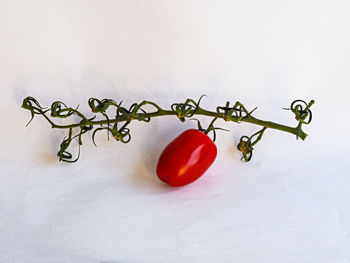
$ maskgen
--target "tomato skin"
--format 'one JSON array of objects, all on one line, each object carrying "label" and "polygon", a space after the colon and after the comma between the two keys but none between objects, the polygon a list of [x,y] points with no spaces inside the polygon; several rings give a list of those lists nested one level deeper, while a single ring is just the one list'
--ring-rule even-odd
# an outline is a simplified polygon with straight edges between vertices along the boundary
[{"label": "tomato skin", "polygon": [[204,133],[195,129],[190,129],[183,132],[166,146],[162,152],[159,158],[156,171],[160,180],[172,186],[183,186],[193,182],[203,175],[215,160],[217,153],[217,149],[215,143]]}]

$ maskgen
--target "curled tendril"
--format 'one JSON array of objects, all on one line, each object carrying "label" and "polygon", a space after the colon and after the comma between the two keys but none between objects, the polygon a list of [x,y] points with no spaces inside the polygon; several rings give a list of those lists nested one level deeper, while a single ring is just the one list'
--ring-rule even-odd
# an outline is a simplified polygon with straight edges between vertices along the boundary
[{"label": "curled tendril", "polygon": [[95,138],[97,131],[103,130],[107,130],[107,135],[110,131],[111,132],[112,129],[108,127],[99,127],[101,128],[96,128],[93,132],[92,136],[92,140],[95,146],[97,146],[96,141],[95,143]]},{"label": "curled tendril", "polygon": [[126,126],[129,125],[130,121],[126,121],[122,126],[122,127],[118,129],[118,123],[115,123],[113,129],[114,132],[112,133],[114,138],[118,141],[120,141],[123,143],[127,143],[131,140],[130,129]]},{"label": "curled tendril", "polygon": [[210,133],[208,132],[213,132],[213,142],[217,141],[216,140],[216,130],[218,130],[229,131],[229,130],[218,127],[214,127],[214,123],[217,119],[217,117],[215,117],[211,122],[208,127],[207,129],[204,129],[201,124],[199,120],[195,118],[189,119],[197,121],[198,130],[208,135]]},{"label": "curled tendril", "polygon": [[92,135],[92,139],[95,146],[97,146],[95,142],[95,136],[97,132],[98,131],[103,130],[107,130],[108,134],[110,132],[112,135],[114,139],[123,143],[127,143],[131,140],[130,129],[126,127],[130,122],[131,121],[126,121],[122,126],[122,127],[118,129],[118,123],[115,123],[113,128],[107,127],[102,127],[95,129]]},{"label": "curled tendril", "polygon": [[[259,131],[251,136],[250,137],[246,136],[242,136],[238,145],[237,144],[237,149],[242,152],[243,155],[241,159],[243,160],[243,159],[247,162],[251,160],[254,148],[253,147],[257,142],[261,140],[262,137],[264,132],[267,128],[265,127]],[[253,142],[254,137],[256,137],[257,135],[257,137]]]},{"label": "curled tendril", "polygon": [[[93,125],[85,125],[80,127],[80,131],[77,135],[73,136],[72,137],[73,132],[71,127],[69,130],[69,135],[67,139],[65,137],[64,139],[60,146],[60,149],[57,155],[59,157],[59,161],[67,162],[69,163],[73,163],[77,161],[80,157],[80,147],[82,144],[82,138],[81,138],[83,134],[93,129]],[[78,136],[78,145],[79,147],[77,159],[71,160],[73,157],[71,153],[67,151],[67,150],[71,143],[73,139],[77,138]],[[88,120],[90,120],[94,118],[94,117],[90,119]],[[83,123],[83,121],[80,122]]]},{"label": "curled tendril", "polygon": [[248,112],[248,111],[244,106],[244,105],[237,101],[232,108],[231,106],[230,108],[230,103],[231,102],[227,101],[226,105],[217,107],[217,113],[220,114],[225,121],[230,121],[234,120],[239,123],[240,122],[252,114],[257,108],[257,107],[252,110],[253,111]]},{"label": "curled tendril", "polygon": [[92,111],[92,112],[97,113],[103,113],[112,105],[118,107],[117,103],[114,100],[110,99],[106,99],[100,100],[95,98],[91,98],[88,100],[88,104]]},{"label": "curled tendril", "polygon": [[287,110],[291,110],[295,115],[295,119],[301,123],[305,124],[309,124],[311,122],[312,118],[312,113],[310,109],[310,107],[314,104],[314,100],[312,100],[308,103],[307,104],[304,100],[300,100],[300,99],[292,102],[290,108],[284,108]]},{"label": "curled tendril", "polygon": [[184,102],[186,103],[175,103],[171,105],[171,109],[177,113],[177,117],[183,122],[185,121],[185,117],[191,117],[195,114],[199,107],[200,102],[203,97],[207,95],[203,94],[199,99],[198,102],[196,102],[192,99],[188,99]]},{"label": "curled tendril", "polygon": [[51,108],[51,116],[54,117],[62,118],[66,118],[74,114],[77,110],[79,106],[75,109],[68,107],[63,102],[59,101],[56,101],[52,103]]},{"label": "curled tendril", "polygon": [[155,103],[150,101],[142,101],[139,105],[140,108],[146,105],[150,105],[156,108],[158,113],[159,112],[163,111],[164,110]]},{"label": "curled tendril", "polygon": [[243,159],[247,162],[250,161],[252,157],[253,147],[252,147],[250,138],[247,136],[242,136],[238,145],[237,144],[237,149],[242,152],[243,155],[241,159],[242,161]]},{"label": "curled tendril", "polygon": [[122,118],[126,120],[137,120],[147,122],[149,122],[151,118],[145,114],[147,114],[147,113],[142,107],[146,105],[150,105],[154,106],[157,110],[157,112],[163,111],[162,110],[156,103],[148,101],[143,101],[140,103],[135,103],[131,105],[129,109],[124,108],[126,107],[121,107],[121,102],[117,110],[117,118]]},{"label": "curled tendril", "polygon": [[47,107],[42,107],[39,103],[35,98],[29,96],[24,99],[22,104],[22,108],[29,110],[31,113],[31,117],[30,121],[25,125],[27,126],[30,124],[33,119],[35,114],[41,115],[39,114],[44,114],[50,109],[45,110],[46,108]]},{"label": "curled tendril", "polygon": [[[82,145],[82,141],[81,136],[85,133],[93,129],[93,125],[84,125],[80,127],[80,133],[77,135],[79,139],[79,144]],[[91,118],[90,117],[89,121],[93,120],[95,117]],[[80,122],[82,123],[85,121],[83,120]]]},{"label": "curled tendril", "polygon": [[[88,104],[92,111],[92,112],[96,113],[100,113],[105,117],[107,122],[107,126],[106,128],[109,128],[110,126],[110,121],[108,115],[105,113],[108,108],[113,105],[114,107],[115,105],[118,109],[119,106],[114,100],[110,99],[104,99],[100,100],[96,98],[91,98],[88,100]],[[107,138],[109,141],[109,133],[108,129],[106,129],[107,131]]]},{"label": "curled tendril", "polygon": [[[141,108],[140,104],[136,103],[135,103],[130,106],[129,110],[125,110],[127,109],[123,108],[123,113],[127,115],[129,120],[137,120],[141,121],[148,122],[150,121],[150,117],[147,117],[143,114],[147,112]],[[141,112],[141,113],[139,112],[140,110]]]},{"label": "curled tendril", "polygon": [[[57,155],[59,157],[59,161],[61,161],[69,163],[73,163],[77,161],[80,157],[80,145],[82,144],[81,141],[80,137],[82,133],[82,132],[78,135],[74,137],[72,137],[72,128],[70,128],[69,131],[69,135],[67,139],[65,137],[64,139],[60,146],[60,149]],[[67,150],[71,143],[74,138],[78,136],[79,136],[79,147],[77,159],[71,160],[73,157],[71,153],[67,151]]]}]

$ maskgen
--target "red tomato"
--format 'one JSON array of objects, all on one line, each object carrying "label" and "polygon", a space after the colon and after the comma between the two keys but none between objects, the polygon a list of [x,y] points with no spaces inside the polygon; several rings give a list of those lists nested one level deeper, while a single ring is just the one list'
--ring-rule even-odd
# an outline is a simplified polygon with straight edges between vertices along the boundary
[{"label": "red tomato", "polygon": [[204,133],[195,129],[189,129],[182,133],[167,145],[161,154],[157,166],[157,175],[159,179],[172,186],[183,186],[191,183],[196,180],[201,176],[202,176],[215,160],[217,153],[217,148],[213,141]]}]

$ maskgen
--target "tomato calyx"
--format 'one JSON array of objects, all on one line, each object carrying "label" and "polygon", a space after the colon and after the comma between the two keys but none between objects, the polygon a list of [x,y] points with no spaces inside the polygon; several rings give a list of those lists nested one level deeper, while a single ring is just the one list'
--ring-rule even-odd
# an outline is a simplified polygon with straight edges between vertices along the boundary
[{"label": "tomato calyx", "polygon": [[222,128],[218,127],[214,127],[214,123],[217,119],[217,117],[215,117],[211,122],[206,129],[203,128],[199,120],[195,118],[189,119],[197,121],[198,130],[202,132],[207,135],[210,133],[208,132],[213,132],[213,137],[212,141],[215,142],[216,138],[216,130],[218,130],[229,131],[229,130]]}]

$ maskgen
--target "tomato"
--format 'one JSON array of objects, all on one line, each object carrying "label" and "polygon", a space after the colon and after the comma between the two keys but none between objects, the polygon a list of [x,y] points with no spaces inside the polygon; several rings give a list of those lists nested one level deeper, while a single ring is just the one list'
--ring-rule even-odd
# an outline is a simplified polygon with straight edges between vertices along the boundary
[{"label": "tomato", "polygon": [[217,149],[215,143],[204,133],[195,129],[190,129],[185,131],[168,144],[162,152],[159,158],[156,171],[159,179],[172,186],[183,186],[193,182],[203,175],[215,160],[217,153]]}]

